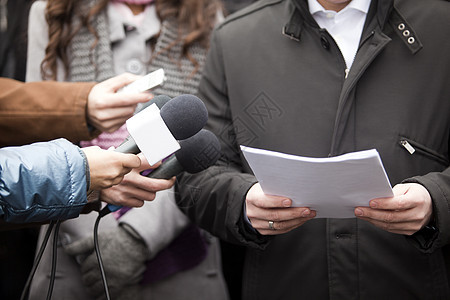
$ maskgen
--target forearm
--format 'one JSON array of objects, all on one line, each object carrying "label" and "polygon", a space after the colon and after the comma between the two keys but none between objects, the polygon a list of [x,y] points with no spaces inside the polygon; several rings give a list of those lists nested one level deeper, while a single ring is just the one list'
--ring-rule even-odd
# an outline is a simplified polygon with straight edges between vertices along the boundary
[{"label": "forearm", "polygon": [[221,166],[214,166],[205,171],[195,174],[189,174],[185,173],[177,179],[177,203],[181,210],[188,215],[191,220],[214,235],[228,242],[251,246],[260,247],[265,241],[261,240],[259,235],[245,227],[245,220],[243,217],[245,198],[247,192],[254,183],[256,183],[256,179],[252,174],[241,173],[236,170]]},{"label": "forearm", "polygon": [[95,83],[72,83],[38,82],[25,83],[1,78],[0,83],[0,134],[0,146],[22,145],[38,141],[51,140],[62,136],[73,142],[94,138],[99,132],[93,132],[89,131],[86,120],[86,106],[89,92]]},{"label": "forearm", "polygon": [[0,176],[2,183],[0,187],[0,213],[5,221],[18,223],[39,222],[58,219],[67,219],[77,217],[86,203],[86,177],[84,161],[77,147],[65,140],[61,139],[52,142],[35,144],[19,147],[9,147],[0,149]]}]

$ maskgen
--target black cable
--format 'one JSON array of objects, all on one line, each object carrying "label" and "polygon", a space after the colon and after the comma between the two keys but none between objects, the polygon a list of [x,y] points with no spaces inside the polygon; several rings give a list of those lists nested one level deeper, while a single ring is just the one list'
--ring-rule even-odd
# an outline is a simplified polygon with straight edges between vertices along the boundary
[{"label": "black cable", "polygon": [[59,232],[59,228],[61,224],[61,220],[58,220],[55,227],[52,254],[52,265],[51,274],[48,291],[46,300],[50,300],[52,296],[53,289],[55,278],[56,272],[57,254],[58,238]]},{"label": "black cable", "polygon": [[98,241],[98,230],[99,222],[101,219],[103,215],[101,214],[100,213],[96,220],[94,228],[94,245],[97,258],[100,270],[102,280],[104,288],[105,294],[107,300],[110,300],[109,290],[108,287],[105,273],[101,257]]},{"label": "black cable", "polygon": [[28,297],[28,293],[31,283],[33,277],[36,271],[43,254],[44,251],[49,239],[50,235],[55,224],[55,221],[51,221],[47,230],[45,236],[35,260],[32,269],[28,278],[21,296],[20,300],[24,300]]}]

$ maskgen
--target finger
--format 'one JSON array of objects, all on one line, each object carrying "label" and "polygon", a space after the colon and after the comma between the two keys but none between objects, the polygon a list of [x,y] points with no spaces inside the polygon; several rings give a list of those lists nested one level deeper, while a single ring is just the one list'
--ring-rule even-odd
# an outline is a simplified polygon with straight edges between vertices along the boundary
[{"label": "finger", "polygon": [[257,207],[247,207],[247,215],[253,224],[253,219],[268,220],[280,222],[283,221],[287,221],[309,216],[311,213],[311,209],[302,207],[300,208],[296,207],[290,208],[275,208],[269,209]]},{"label": "finger", "polygon": [[256,198],[248,198],[248,201],[252,203],[255,206],[262,208],[277,208],[290,207],[292,203],[293,202],[289,199],[284,197],[264,195],[264,196]]},{"label": "finger", "polygon": [[154,200],[154,196],[153,199],[149,200],[145,200],[136,198],[127,198],[124,200],[118,202],[120,202],[118,205],[129,207],[137,207],[135,208],[141,207],[144,205],[144,201],[150,201]]},{"label": "finger", "polygon": [[252,226],[259,231],[262,235],[273,235],[282,234],[290,231],[304,224],[308,221],[314,218],[315,214],[311,214],[310,217],[302,218],[298,218],[293,220],[285,221],[277,222],[279,221],[274,221],[271,229],[267,220],[255,220],[255,226],[252,220]]},{"label": "finger", "polygon": [[154,95],[148,92],[143,92],[139,93],[123,93],[109,94],[108,97],[108,106],[106,107],[123,107],[134,106],[139,103],[144,103],[149,101],[154,98]]},{"label": "finger", "polygon": [[167,189],[173,186],[175,179],[173,178],[169,180],[163,179],[159,179],[142,176],[138,173],[136,174],[134,171],[125,177],[124,182],[125,183],[149,192],[155,192]]},{"label": "finger", "polygon": [[125,72],[102,82],[100,83],[102,84],[106,87],[110,89],[115,91],[121,88],[142,77],[142,76],[137,75],[130,73]]},{"label": "finger", "polygon": [[141,164],[138,170],[139,172],[142,171],[149,169],[153,169],[153,168],[148,162],[143,153],[136,154],[139,158],[141,162]]},{"label": "finger", "polygon": [[[123,167],[126,168],[139,168],[141,165],[141,160],[139,157],[139,156],[132,154],[124,154],[121,153],[122,156],[123,154],[122,164]],[[122,174],[124,174],[124,175],[130,172],[130,170],[124,169],[124,172],[127,172]]]},{"label": "finger", "polygon": [[405,222],[416,221],[419,219],[415,210],[403,210],[399,211],[393,210],[383,210],[373,209],[365,207],[356,207],[355,210],[355,215],[360,218],[370,219],[371,220],[386,223],[401,223]]},{"label": "finger", "polygon": [[135,199],[141,201],[139,202],[148,201],[152,201],[156,198],[156,193],[154,192],[149,192],[149,191],[137,188],[132,187],[134,188],[129,187],[123,194],[122,198],[117,199],[121,204],[125,204],[129,202],[130,200],[128,199]]},{"label": "finger", "polygon": [[147,179],[145,185],[145,189],[148,191],[152,192],[156,192],[168,189],[172,187],[174,185],[175,181],[175,176],[170,179],[164,179],[148,178],[141,176],[145,179]]},{"label": "finger", "polygon": [[405,195],[399,195],[391,198],[380,198],[371,200],[369,203],[370,208],[374,209],[385,210],[407,210],[413,208],[417,206],[417,203],[411,199],[412,198]]},{"label": "finger", "polygon": [[276,208],[289,207],[293,204],[291,199],[279,196],[265,195],[259,183],[257,183],[251,187],[246,196],[246,200],[249,204],[248,206],[252,205],[263,208]]},{"label": "finger", "polygon": [[136,107],[136,105],[129,106],[113,107],[109,104],[107,105],[109,106],[97,106],[96,108],[97,112],[96,112],[95,116],[91,117],[91,119],[92,119],[99,122],[106,122],[110,121],[119,122],[115,120],[118,120],[122,122],[122,123],[132,116],[134,114]]}]

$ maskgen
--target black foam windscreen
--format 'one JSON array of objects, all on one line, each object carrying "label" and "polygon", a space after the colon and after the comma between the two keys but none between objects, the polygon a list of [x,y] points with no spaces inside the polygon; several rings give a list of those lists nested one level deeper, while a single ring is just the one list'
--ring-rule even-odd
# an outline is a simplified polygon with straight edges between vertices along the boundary
[{"label": "black foam windscreen", "polygon": [[183,94],[174,98],[166,103],[160,110],[160,115],[173,135],[176,140],[183,140],[194,135],[196,133],[200,131],[206,123],[208,118],[208,115],[206,107],[202,101],[196,96],[187,94]]},{"label": "black foam windscreen", "polygon": [[150,105],[154,103],[154,105],[155,103],[160,110],[161,110],[164,105],[168,103],[171,99],[169,96],[165,95],[157,95],[159,96],[155,96],[150,102],[149,101]]},{"label": "black foam windscreen", "polygon": [[161,110],[162,107],[172,99],[169,96],[165,95],[159,95],[157,96],[156,96],[149,101],[139,106],[137,111],[134,113],[137,113],[143,110],[154,103],[154,105],[155,103],[160,110]]},{"label": "black foam windscreen", "polygon": [[188,139],[180,141],[181,149],[175,153],[177,160],[184,170],[190,173],[196,173],[206,169],[215,163],[220,156],[221,148],[220,144],[216,136],[211,132],[205,129],[203,129]]}]

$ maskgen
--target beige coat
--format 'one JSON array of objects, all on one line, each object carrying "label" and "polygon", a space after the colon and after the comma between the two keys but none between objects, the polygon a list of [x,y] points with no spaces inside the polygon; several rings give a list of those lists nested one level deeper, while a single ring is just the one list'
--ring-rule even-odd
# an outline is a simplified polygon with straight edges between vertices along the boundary
[{"label": "beige coat", "polygon": [[28,144],[34,142],[52,140],[63,136],[73,142],[94,138],[97,132],[89,132],[87,125],[85,109],[89,92],[95,83],[72,83],[38,82],[25,83],[0,77],[0,147]]}]

